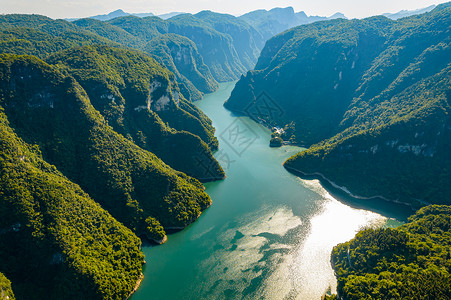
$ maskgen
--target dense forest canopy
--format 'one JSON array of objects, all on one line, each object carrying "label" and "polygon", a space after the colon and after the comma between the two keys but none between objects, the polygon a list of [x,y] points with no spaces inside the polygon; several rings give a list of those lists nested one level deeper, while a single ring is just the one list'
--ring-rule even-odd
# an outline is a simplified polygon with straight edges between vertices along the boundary
[{"label": "dense forest canopy", "polygon": [[396,229],[367,229],[362,231],[351,241],[335,247],[332,253],[332,261],[338,280],[338,299],[449,299],[451,292],[451,206],[429,206],[419,210],[415,215],[410,217],[408,223]]},{"label": "dense forest canopy", "polygon": [[[0,54],[0,93],[2,145],[1,184],[0,269],[12,283],[15,295],[21,299],[51,298],[124,299],[132,292],[140,278],[143,259],[138,236],[164,243],[167,229],[181,229],[195,220],[212,202],[198,180],[180,171],[205,181],[224,178],[224,172],[211,153],[219,146],[210,120],[189,101],[185,99],[173,74],[145,53],[134,50],[68,22],[35,15],[9,15],[0,17],[0,52],[14,54]],[[2,290],[12,299],[7,280],[2,278]]]},{"label": "dense forest canopy", "polygon": [[[201,182],[223,179],[226,175],[212,153],[219,148],[212,121],[191,103],[218,88],[220,82],[241,79],[226,106],[235,110],[243,110],[264,91],[282,112],[275,120],[261,115],[259,122],[282,127],[281,134],[273,134],[271,146],[280,146],[286,141],[314,146],[287,161],[285,167],[295,172],[320,173],[364,196],[378,195],[420,206],[430,203],[449,204],[451,159],[450,84],[450,4],[444,4],[429,13],[394,21],[382,16],[361,20],[339,19],[302,26],[286,31],[294,26],[344,17],[338,14],[330,18],[310,17],[289,8],[257,11],[238,17],[206,11],[195,14],[178,14],[166,20],[150,15],[135,16],[118,11],[110,15],[72,21],[55,20],[39,15],[0,15],[0,299],[126,299],[142,278],[143,256],[140,237],[162,244],[166,239],[166,231],[183,229],[198,218],[212,202]],[[362,232],[352,241],[335,248],[332,257],[339,281],[338,297],[349,299],[392,297],[405,298],[424,294],[442,298],[450,294],[449,207],[431,206],[420,210],[407,224],[397,229],[369,229]]]},{"label": "dense forest canopy", "polygon": [[285,138],[311,148],[289,159],[285,164],[286,168],[298,174],[313,174],[326,177],[340,186],[346,187],[355,195],[366,197],[378,196],[411,204],[418,208],[428,203],[449,204],[451,159],[450,78],[451,48],[449,30],[451,23],[451,4],[441,4],[429,13],[401,19],[397,21],[381,16],[360,20],[346,20],[342,19],[300,26],[280,34],[269,40],[262,52],[255,69],[240,79],[225,106],[233,110],[244,111],[264,93],[283,112],[272,117],[261,113],[259,121],[270,125],[283,127],[287,124],[295,124],[295,133]]}]

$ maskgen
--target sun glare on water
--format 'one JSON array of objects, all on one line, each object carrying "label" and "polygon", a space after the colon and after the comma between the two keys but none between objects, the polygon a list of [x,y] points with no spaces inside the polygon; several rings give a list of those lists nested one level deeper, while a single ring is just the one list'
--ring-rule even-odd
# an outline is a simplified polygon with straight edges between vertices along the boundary
[{"label": "sun glare on water", "polygon": [[[300,183],[322,196],[324,200],[321,207],[316,214],[304,222],[289,209],[283,206],[275,211],[268,208],[267,214],[249,215],[243,225],[226,231],[219,238],[219,243],[224,247],[217,256],[206,261],[204,267],[219,269],[214,274],[221,274],[221,278],[214,278],[203,287],[211,292],[215,289],[219,290],[230,289],[231,295],[242,295],[246,298],[262,297],[266,299],[319,299],[327,292],[336,292],[336,280],[330,262],[330,253],[335,245],[352,239],[360,228],[367,226],[382,226],[387,219],[378,214],[367,211],[352,208],[339,202],[323,189],[317,180],[307,181],[300,179]],[[251,290],[248,295],[247,289]]]}]

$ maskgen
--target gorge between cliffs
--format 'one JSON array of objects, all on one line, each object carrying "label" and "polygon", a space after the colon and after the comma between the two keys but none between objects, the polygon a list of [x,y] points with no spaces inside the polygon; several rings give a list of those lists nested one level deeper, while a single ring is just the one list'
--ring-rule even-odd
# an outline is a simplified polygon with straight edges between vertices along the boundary
[{"label": "gorge between cliffs", "polygon": [[[245,116],[238,116],[223,107],[236,82],[222,83],[218,91],[208,95],[196,104],[213,122],[219,142],[219,150],[214,154],[227,174],[226,180],[204,184],[207,192],[213,200],[213,205],[205,211],[197,221],[182,231],[171,235],[166,243],[160,246],[144,246],[143,250],[148,259],[144,272],[145,278],[140,288],[130,299],[191,299],[206,298],[215,299],[236,298],[253,299],[262,297],[266,299],[280,299],[286,297],[306,299],[319,299],[328,292],[336,293],[336,280],[330,262],[330,254],[333,247],[354,237],[358,230],[370,226],[397,227],[413,212],[406,206],[387,203],[352,199],[333,187],[327,190],[316,180],[303,180],[285,170],[282,165],[285,160],[303,149],[292,146],[269,148],[270,130]],[[240,139],[248,144],[240,146],[236,141]]]}]

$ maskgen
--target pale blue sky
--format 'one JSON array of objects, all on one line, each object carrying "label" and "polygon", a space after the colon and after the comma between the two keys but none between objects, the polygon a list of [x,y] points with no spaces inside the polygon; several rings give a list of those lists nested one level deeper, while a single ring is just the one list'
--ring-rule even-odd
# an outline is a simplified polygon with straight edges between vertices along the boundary
[{"label": "pale blue sky", "polygon": [[275,7],[282,7],[293,6],[296,12],[303,10],[309,15],[329,16],[336,12],[341,12],[350,18],[361,18],[376,15],[387,12],[395,12],[405,9],[412,10],[426,7],[433,4],[445,3],[449,1],[431,0],[327,0],[253,0],[249,1],[237,0],[0,0],[0,13],[33,13],[46,15],[53,18],[62,18],[83,17],[107,13],[120,8],[127,12],[149,12],[160,14],[175,11],[189,12],[193,13],[203,10],[210,10],[238,15],[257,9],[269,9]]}]

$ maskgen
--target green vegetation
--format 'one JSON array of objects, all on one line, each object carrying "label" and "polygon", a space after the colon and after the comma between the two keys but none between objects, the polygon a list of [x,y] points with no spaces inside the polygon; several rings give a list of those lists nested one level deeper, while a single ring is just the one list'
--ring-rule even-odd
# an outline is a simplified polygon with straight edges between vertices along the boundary
[{"label": "green vegetation", "polygon": [[76,20],[72,23],[62,20],[55,20],[39,15],[5,15],[0,17],[0,29],[6,30],[0,40],[0,50],[7,53],[34,55],[44,59],[47,55],[72,47],[97,44],[112,45],[137,49],[147,53],[174,73],[185,98],[192,101],[200,99],[204,93],[208,93],[217,89],[217,82],[236,80],[244,73],[255,66],[259,54],[267,39],[275,34],[299,24],[309,23],[328,18],[308,17],[302,12],[295,14],[292,8],[267,11],[255,11],[238,18],[231,15],[215,13],[210,11],[203,11],[195,15],[181,14],[166,20],[153,16],[141,17],[126,14],[120,11],[114,13],[110,16],[119,16],[112,19],[109,17],[102,20],[93,18]]},{"label": "green vegetation", "polygon": [[[144,41],[149,41],[150,45],[144,50],[155,57],[159,57],[163,63],[168,60],[167,54],[171,54],[173,62],[177,64],[177,58],[183,57],[184,52],[171,53],[167,50],[156,46],[157,41],[151,41],[166,34],[174,34],[188,38],[195,44],[198,53],[194,52],[192,56],[200,73],[204,76],[207,82],[211,81],[209,76],[210,70],[214,79],[221,82],[238,79],[240,75],[255,64],[259,51],[263,44],[261,35],[245,22],[232,16],[205,11],[195,15],[187,14],[178,15],[167,20],[163,20],[157,17],[151,17],[141,18],[130,16],[113,19],[107,22],[121,28]],[[198,55],[202,57],[204,64],[209,67],[209,72],[203,66],[198,64]],[[189,79],[189,75],[194,73],[192,69],[187,72],[179,70],[182,75]],[[175,39],[170,41],[180,45],[180,37],[172,35]],[[168,44],[168,37],[163,37],[164,43]],[[171,64],[166,66],[173,71]],[[203,90],[192,82],[201,92]],[[187,45],[187,41],[183,41],[183,45]],[[163,51],[163,55],[159,54]]]},{"label": "green vegetation", "polygon": [[212,92],[217,89],[218,84],[211,74],[209,69],[204,63],[194,43],[188,38],[173,34],[166,34],[167,28],[164,21],[158,18],[141,18],[131,16],[113,19],[110,23],[92,19],[82,19],[74,21],[74,24],[125,46],[142,50],[173,72],[183,94],[186,99],[193,101],[200,100],[203,94]]},{"label": "green vegetation", "polygon": [[103,116],[114,130],[135,143],[142,148],[151,151],[172,167],[198,179],[207,181],[220,179],[224,178],[224,173],[207,145],[211,145],[212,150],[217,150],[218,142],[214,135],[214,128],[207,122],[195,106],[191,106],[186,110],[181,107],[189,105],[180,93],[177,85],[174,81],[174,75],[163,68],[151,58],[139,52],[101,46],[87,46],[80,48],[73,48],[51,56],[46,60],[50,63],[57,65],[60,69],[72,75],[82,86],[87,93],[93,105]]},{"label": "green vegetation", "polygon": [[129,33],[123,29],[106,22],[104,22],[94,19],[79,19],[72,23],[79,27],[115,42],[132,48],[140,49],[144,47],[145,42],[137,37]]},{"label": "green vegetation", "polygon": [[259,32],[246,22],[229,14],[222,14],[209,11],[203,11],[194,15],[194,17],[201,20],[206,23],[207,23],[217,31],[223,34],[230,36],[232,41],[232,45],[235,50],[239,60],[246,70],[252,69],[254,67],[265,41]]},{"label": "green vegetation", "polygon": [[204,64],[202,56],[198,53],[197,46],[190,39],[176,34],[164,34],[153,39],[145,46],[144,51],[148,53],[160,63],[165,66],[174,73],[183,95],[187,95],[186,98],[194,101],[201,99],[203,93],[210,93],[215,91],[218,87],[218,83],[213,77],[208,67]]},{"label": "green vegetation", "polygon": [[[174,35],[162,35],[166,38],[157,37],[156,43],[166,40],[168,49],[176,60],[183,49],[193,50],[191,60],[177,63],[177,67],[189,76],[189,80],[174,67],[176,77],[162,68],[158,63],[141,53],[104,47],[92,46],[98,44],[117,46],[121,43],[125,46],[146,48],[147,43],[116,26],[96,20],[84,19],[71,23],[61,20],[55,20],[37,15],[5,15],[0,17],[0,50],[5,53],[33,55],[45,59],[50,63],[57,64],[61,71],[74,76],[88,93],[94,106],[115,130],[145,149],[153,152],[174,168],[204,181],[220,179],[224,177],[224,173],[210,151],[217,149],[218,143],[210,120],[194,106],[189,104],[180,94],[187,94],[193,99],[200,99],[202,93],[192,84],[191,80],[204,92],[211,92],[218,87],[216,82],[198,54],[194,44],[186,38]],[[151,94],[158,100],[150,109],[146,109],[152,83],[160,86]],[[159,18],[144,18],[144,22],[148,25],[152,22],[159,24]],[[179,90],[178,84],[174,82],[177,77],[186,79]],[[156,103],[159,102],[169,101],[164,112]],[[190,96],[191,91],[197,91],[197,96]],[[188,71],[196,67],[192,73]]]},{"label": "green vegetation", "polygon": [[119,46],[119,44],[76,26],[66,21],[60,20],[55,20],[39,15],[24,15],[15,14],[11,15],[0,15],[0,53],[6,53],[24,55],[34,55],[40,58],[44,58],[50,54],[73,47],[93,44]]},{"label": "green vegetation", "polygon": [[168,20],[163,20],[157,17],[140,18],[131,16],[117,18],[107,22],[126,31],[147,44],[141,49],[174,72],[178,81],[181,85],[183,94],[187,99],[196,100],[205,92],[209,92],[217,88],[217,81],[223,82],[237,79],[244,72],[255,64],[259,50],[252,38],[254,34],[258,34],[250,26],[234,17],[208,12],[203,12],[196,15],[184,14],[176,16]]},{"label": "green vegetation", "polygon": [[337,184],[348,188],[353,194],[366,197],[380,196],[390,199],[404,202],[420,207],[428,203],[449,204],[451,159],[450,79],[451,47],[448,30],[450,25],[451,7],[450,3],[439,6],[430,13],[394,21],[384,17],[375,17],[362,20],[337,20],[301,26],[285,32],[269,40],[260,57],[255,70],[250,72],[239,81],[229,100],[225,104],[227,108],[242,111],[264,91],[284,112],[282,116],[276,116],[272,121],[280,125],[295,122],[295,141],[302,145],[313,145],[307,150],[287,160],[284,167],[299,174],[311,174],[320,173]]},{"label": "green vegetation", "polygon": [[203,187],[198,181],[172,169],[151,153],[144,150],[114,131],[100,114],[91,104],[88,96],[82,87],[71,77],[66,77],[52,67],[33,57],[3,55],[0,64],[3,76],[0,82],[0,87],[4,96],[2,104],[13,127],[25,141],[31,144],[38,144],[45,160],[53,164],[67,177],[77,183],[116,218],[138,234],[145,234],[147,226],[144,220],[150,216],[155,217],[165,227],[184,227],[194,221],[199,215],[201,211],[210,205],[211,200],[203,191]]},{"label": "green vegetation", "polygon": [[333,249],[331,261],[338,279],[338,299],[449,299],[451,292],[451,206],[429,206],[419,210],[416,214],[409,218],[408,223],[396,229],[367,229],[359,232],[355,238],[349,242],[337,246]]},{"label": "green vegetation", "polygon": [[284,31],[299,25],[332,19],[339,17],[343,17],[339,14],[335,15],[330,18],[315,16],[307,16],[303,11],[295,13],[293,7],[288,7],[284,8],[275,8],[268,11],[262,9],[247,13],[239,17],[239,19],[244,21],[256,29],[261,35],[263,39],[263,43],[274,36]]},{"label": "green vegetation", "polygon": [[166,234],[163,227],[156,219],[152,217],[148,217],[145,221],[147,225],[147,238],[154,241],[161,242],[159,241],[164,241]]},{"label": "green vegetation", "polygon": [[[211,153],[219,147],[210,119],[183,97],[176,80],[176,76],[144,53],[125,49],[127,47],[146,48],[147,43],[114,25],[92,20],[78,20],[76,24],[35,15],[0,15],[0,75],[1,140],[0,163],[2,180],[0,186],[0,270],[11,280],[15,294],[20,299],[51,298],[124,299],[133,291],[140,276],[143,259],[137,234],[159,243],[166,241],[166,229],[181,229],[195,220],[212,203],[201,183],[179,171],[205,181],[222,179],[225,174]],[[196,60],[186,62],[197,64],[199,78],[189,77],[206,92],[213,91],[217,83],[198,54],[194,43],[183,37],[164,35],[175,59],[179,53],[173,49],[177,44],[188,49]],[[209,81],[202,82],[206,73]]]},{"label": "green vegetation", "polygon": [[65,32],[58,36],[52,36],[54,35],[30,28],[12,28],[8,29],[0,29],[0,53],[6,53],[24,55],[26,54],[44,58],[53,53],[73,47],[79,46],[96,44],[105,45],[118,45],[112,42],[93,35],[89,33],[71,31]]},{"label": "green vegetation", "polygon": [[11,288],[11,284],[9,280],[1,273],[0,274],[0,298],[3,299],[11,300],[15,300],[14,294]]},{"label": "green vegetation", "polygon": [[[15,295],[20,299],[59,299],[63,298],[108,299],[123,299],[130,294],[141,274],[143,256],[140,250],[141,241],[128,229],[116,220],[96,203],[77,185],[71,182],[53,166],[43,161],[38,146],[24,143],[10,126],[4,110],[0,109],[0,246],[0,268],[12,282]],[[1,56],[2,85],[8,72],[5,68],[5,63],[14,57]],[[5,104],[5,90],[2,88],[1,103]],[[23,62],[34,63],[28,58],[15,58]],[[7,282],[0,277],[1,290]]]},{"label": "green vegetation", "polygon": [[54,20],[40,15],[0,15],[0,50],[5,53],[35,55],[41,58],[45,58],[50,54],[73,47],[98,44],[105,45],[112,45],[137,49],[147,53],[174,73],[176,79],[185,98],[192,101],[201,99],[202,95],[216,90],[218,86],[218,81],[228,81],[238,79],[240,75],[255,65],[260,50],[263,46],[264,42],[260,34],[252,27],[245,22],[235,17],[211,12],[202,12],[196,15],[183,14],[166,20],[155,17],[122,16],[106,21],[102,21],[94,19],[79,19],[72,23],[62,20]]},{"label": "green vegetation", "polygon": [[[139,49],[146,52],[173,71],[181,85],[183,95],[189,100],[199,100],[203,94],[216,90],[218,84],[211,74],[209,69],[204,63],[194,43],[189,39],[174,35],[163,35],[169,33],[167,22],[157,18],[140,18],[132,16],[117,18],[109,22],[104,22],[92,19],[80,19],[72,23],[62,20],[54,20],[40,15],[5,15],[0,17],[0,51],[4,53],[33,55],[44,58],[53,53],[77,46],[92,45],[109,45]],[[161,44],[164,40],[166,47]]]},{"label": "green vegetation", "polygon": [[[201,183],[179,171],[205,181],[221,179],[225,174],[211,152],[219,147],[210,119],[183,97],[175,78],[186,76],[179,73],[175,75],[144,53],[125,49],[129,47],[152,50],[151,44],[114,25],[93,20],[79,20],[74,23],[33,15],[0,15],[0,75],[1,140],[0,163],[2,180],[0,186],[0,270],[11,280],[15,294],[20,299],[51,298],[124,299],[132,292],[140,276],[143,259],[138,235],[162,244],[166,239],[165,229],[181,229],[195,220],[212,203]],[[217,85],[192,41],[180,36],[164,35],[172,59],[176,60],[179,50],[188,49],[192,56],[185,69],[196,63],[197,70],[190,78],[205,92],[212,92]],[[2,295],[9,292],[6,279],[1,278]],[[178,61],[176,70],[184,68]],[[188,80],[192,90],[197,88]]]}]

